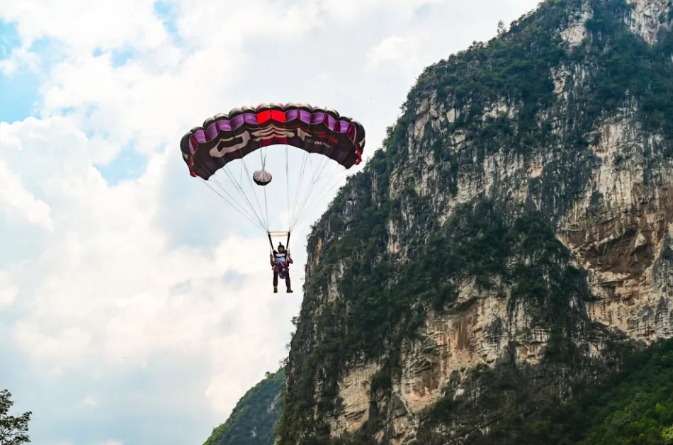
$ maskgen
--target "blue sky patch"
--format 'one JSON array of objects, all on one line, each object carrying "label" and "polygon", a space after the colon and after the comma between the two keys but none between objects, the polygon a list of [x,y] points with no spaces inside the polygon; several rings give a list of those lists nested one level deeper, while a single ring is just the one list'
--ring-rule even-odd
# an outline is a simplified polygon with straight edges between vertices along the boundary
[{"label": "blue sky patch", "polygon": [[55,63],[62,60],[64,53],[60,46],[58,40],[49,38],[40,38],[40,39],[33,41],[29,49],[32,52],[38,54],[42,70],[43,69],[51,67]]},{"label": "blue sky patch", "polygon": [[96,167],[108,183],[113,186],[123,181],[137,179],[144,173],[147,167],[148,161],[147,157],[136,152],[130,145],[123,148],[117,157],[109,163],[105,165],[97,165]]},{"label": "blue sky patch", "polygon": [[176,19],[177,15],[174,4],[170,1],[162,0],[154,2],[154,13],[162,22],[167,31],[170,33],[173,38],[174,42],[178,42],[180,39],[177,27]]},{"label": "blue sky patch", "polygon": [[[36,115],[39,102],[41,98],[39,88],[44,79],[44,74],[56,63],[61,59],[62,53],[56,40],[44,38],[34,41],[28,50],[39,57],[39,65],[36,72],[33,68],[23,65],[18,66],[16,70],[7,76],[0,74],[0,121],[11,122],[20,121],[30,116]],[[16,26],[10,23],[0,21],[0,59],[6,59],[10,57],[13,49],[19,47],[21,42],[16,30]]]},{"label": "blue sky patch", "polygon": [[[135,51],[131,48],[126,47],[122,49],[114,49],[110,51],[112,66],[116,68],[124,65],[135,56]],[[92,52],[92,57],[100,57],[107,53],[97,46]]]},{"label": "blue sky patch", "polygon": [[134,58],[135,52],[129,48],[123,49],[116,49],[111,51],[111,58],[112,66],[116,68],[124,65],[130,60]]},{"label": "blue sky patch", "polygon": [[10,122],[19,121],[34,114],[34,110],[37,104],[39,97],[39,92],[40,80],[37,74],[26,69],[19,69],[10,77],[0,75],[0,108],[0,121]]},{"label": "blue sky patch", "polygon": [[[31,72],[24,68],[19,68],[10,76],[0,75],[0,116],[0,121],[12,122],[21,120],[33,114],[33,109],[38,97],[38,90],[40,83],[37,74]],[[12,50],[20,46],[21,41],[15,24],[0,20],[0,60],[11,58]]]},{"label": "blue sky patch", "polygon": [[0,59],[4,59],[9,57],[13,48],[19,47],[21,42],[20,37],[18,33],[16,24],[0,20]]}]

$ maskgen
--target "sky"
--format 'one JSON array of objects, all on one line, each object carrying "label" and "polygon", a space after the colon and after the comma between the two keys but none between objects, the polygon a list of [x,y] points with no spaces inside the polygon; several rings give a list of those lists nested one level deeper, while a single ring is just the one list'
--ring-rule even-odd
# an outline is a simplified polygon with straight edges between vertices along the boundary
[{"label": "sky", "polygon": [[[288,213],[285,168],[289,166],[290,192],[321,190],[293,229],[291,242],[293,294],[272,292],[266,233],[247,218],[244,198],[224,199],[202,181],[190,176],[178,150],[181,136],[211,116],[245,104],[301,102],[328,106],[361,122],[366,129],[365,161],[381,144],[387,126],[394,124],[407,93],[424,67],[496,34],[499,19],[508,24],[538,5],[536,0],[287,0],[203,1],[199,0],[90,2],[86,0],[0,1],[0,388],[9,389],[15,402],[12,414],[31,410],[30,436],[34,445],[182,445],[203,443],[217,425],[224,422],[240,397],[284,359],[301,303],[307,233],[347,175],[359,171],[364,163],[347,171],[329,163],[325,175],[310,163],[325,187],[296,186],[301,158],[296,149],[269,151],[265,167],[274,177],[265,204],[254,207],[267,216],[271,230],[287,230]],[[247,165],[237,164],[218,185],[248,184],[251,171],[261,167],[257,155]]]}]

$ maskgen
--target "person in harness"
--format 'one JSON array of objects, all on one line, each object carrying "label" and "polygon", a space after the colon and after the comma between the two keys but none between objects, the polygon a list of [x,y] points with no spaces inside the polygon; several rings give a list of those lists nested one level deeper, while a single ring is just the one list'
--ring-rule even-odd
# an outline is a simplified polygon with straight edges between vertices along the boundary
[{"label": "person in harness", "polygon": [[280,243],[279,244],[277,250],[270,254],[270,260],[273,271],[273,281],[274,293],[278,292],[277,286],[279,277],[285,280],[287,289],[286,293],[292,293],[289,271],[289,264],[293,263],[290,253],[286,251],[284,246]]}]

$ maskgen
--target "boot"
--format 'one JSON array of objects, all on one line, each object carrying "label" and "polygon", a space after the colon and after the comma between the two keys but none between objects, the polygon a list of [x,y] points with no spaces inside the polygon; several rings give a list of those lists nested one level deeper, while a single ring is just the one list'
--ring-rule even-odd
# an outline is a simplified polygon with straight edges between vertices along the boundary
[{"label": "boot", "polygon": [[274,286],[274,293],[277,293],[278,291],[277,287]]}]

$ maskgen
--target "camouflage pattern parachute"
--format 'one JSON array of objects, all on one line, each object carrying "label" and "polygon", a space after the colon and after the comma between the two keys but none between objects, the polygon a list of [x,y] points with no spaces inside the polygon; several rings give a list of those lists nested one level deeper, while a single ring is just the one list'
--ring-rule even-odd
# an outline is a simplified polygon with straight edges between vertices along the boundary
[{"label": "camouflage pattern parachute", "polygon": [[[183,136],[180,145],[183,158],[189,169],[190,175],[212,183],[213,177],[220,170],[225,171],[230,180],[229,185],[221,187],[221,191],[232,199],[231,194],[236,191],[244,194],[243,208],[247,202],[248,209],[235,208],[265,230],[271,238],[271,233],[289,233],[306,211],[308,199],[320,181],[326,180],[325,163],[332,162],[343,171],[361,163],[365,140],[365,129],[360,123],[329,108],[297,103],[283,104],[260,104],[256,107],[246,106],[232,109],[228,114],[219,114],[205,120],[202,126],[193,128]],[[288,178],[288,230],[283,232],[269,232],[267,186],[271,183],[273,176],[266,168],[266,148],[286,145],[285,168]],[[301,179],[306,168],[308,155],[313,154],[321,156],[322,166],[314,172],[312,183],[306,187],[297,185],[294,208],[290,209],[289,170],[294,163],[287,154],[288,145],[302,150],[305,156],[298,175]],[[226,168],[235,160],[240,160],[247,173],[249,179],[263,190],[266,213],[266,220],[261,204],[256,209],[252,201],[243,191],[234,174]],[[260,150],[261,168],[250,174],[246,160],[249,155]],[[299,192],[306,192],[306,198],[297,200]]]}]

